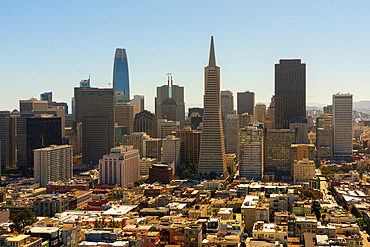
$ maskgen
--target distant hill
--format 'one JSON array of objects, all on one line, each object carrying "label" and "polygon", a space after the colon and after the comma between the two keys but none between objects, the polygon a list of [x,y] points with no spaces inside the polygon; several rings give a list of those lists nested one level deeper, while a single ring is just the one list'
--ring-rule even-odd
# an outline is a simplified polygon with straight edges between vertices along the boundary
[{"label": "distant hill", "polygon": [[361,101],[357,102],[354,102],[353,108],[358,111],[362,111],[369,112],[370,110],[370,101]]}]

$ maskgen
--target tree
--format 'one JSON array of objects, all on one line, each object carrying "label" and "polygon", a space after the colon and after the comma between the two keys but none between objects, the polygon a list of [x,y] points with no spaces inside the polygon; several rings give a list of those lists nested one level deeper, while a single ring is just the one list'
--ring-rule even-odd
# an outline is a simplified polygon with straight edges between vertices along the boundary
[{"label": "tree", "polygon": [[12,232],[23,233],[24,231],[24,227],[34,224],[36,221],[37,223],[37,218],[33,212],[30,209],[26,209],[21,212],[17,214],[12,217],[11,218],[12,225],[10,225],[10,228]]},{"label": "tree", "polygon": [[317,219],[319,221],[321,217],[321,208],[320,204],[316,201],[315,200],[312,204],[312,211],[314,212]]},{"label": "tree", "polygon": [[355,205],[351,205],[350,208],[350,210],[351,214],[355,216],[355,218],[362,218],[362,214],[361,213]]}]

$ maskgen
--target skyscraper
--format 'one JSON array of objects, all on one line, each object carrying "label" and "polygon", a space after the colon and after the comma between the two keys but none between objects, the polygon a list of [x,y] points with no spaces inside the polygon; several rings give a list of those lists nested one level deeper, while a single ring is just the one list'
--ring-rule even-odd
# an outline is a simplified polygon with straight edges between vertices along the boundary
[{"label": "skyscraper", "polygon": [[275,64],[275,129],[289,129],[290,120],[306,118],[306,65],[299,59],[284,60],[282,59],[279,64]]},{"label": "skyscraper", "polygon": [[225,122],[224,120],[225,126],[224,132],[225,134],[225,150],[227,154],[231,154],[232,153],[236,155],[236,157],[238,157],[239,149],[239,141],[240,143],[239,136],[239,115],[237,114],[229,114],[225,116]]},{"label": "skyscraper", "polygon": [[352,156],[353,144],[353,122],[352,118],[353,104],[352,94],[338,94],[333,95],[333,120],[334,142],[334,156],[341,157]]},{"label": "skyscraper", "polygon": [[162,139],[162,162],[166,164],[174,164],[175,171],[174,171],[176,176],[178,176],[180,171],[180,138],[176,138],[176,137],[172,135],[168,135],[166,138]]},{"label": "skyscraper", "polygon": [[155,136],[156,134],[156,119],[154,114],[146,110],[144,110],[135,115],[134,122],[134,132],[144,132],[151,136]]},{"label": "skyscraper", "polygon": [[114,145],[115,137],[115,98],[114,89],[106,88],[102,89],[87,87],[79,87],[75,89],[76,113],[76,122],[82,122],[82,148],[83,162],[86,164],[96,164],[103,155],[107,154]]},{"label": "skyscraper", "polygon": [[12,117],[10,111],[0,111],[0,156],[1,172],[5,171],[8,168],[14,168],[16,161],[16,123],[17,117]]},{"label": "skyscraper", "polygon": [[244,113],[248,113],[254,117],[255,117],[255,93],[253,92],[247,91],[245,92],[238,92],[237,95],[237,113],[240,115]]},{"label": "skyscraper", "polygon": [[155,99],[155,113],[158,119],[166,119],[172,121],[179,121],[181,128],[184,124],[185,118],[185,112],[184,91],[184,87],[177,85],[173,85],[173,81],[172,76],[168,78],[168,84],[157,88],[157,96]]},{"label": "skyscraper", "polygon": [[143,111],[144,111],[145,106],[144,103],[144,95],[134,95],[134,99],[130,101],[133,106],[133,115],[135,118],[136,114],[137,114]]},{"label": "skyscraper", "polygon": [[45,101],[52,102],[52,92],[47,92],[40,94],[40,100]]},{"label": "skyscraper", "polygon": [[234,112],[234,101],[233,94],[231,91],[227,90],[225,91],[221,91],[221,113],[223,120],[227,114],[233,114]]},{"label": "skyscraper", "polygon": [[113,75],[113,88],[117,91],[122,91],[124,94],[124,99],[130,100],[129,76],[128,61],[126,51],[126,49],[118,48],[117,47],[115,54],[114,62]]},{"label": "skyscraper", "polygon": [[255,120],[261,123],[264,123],[265,121],[266,109],[266,105],[262,103],[258,103],[257,105],[256,103],[255,111],[256,113]]},{"label": "skyscraper", "polygon": [[220,82],[220,68],[216,66],[215,53],[214,48],[213,37],[211,37],[209,64],[205,69],[205,85],[204,108],[203,125],[201,141],[200,156],[198,173],[199,177],[205,177],[222,176],[227,177],[228,175],[225,159],[225,151],[223,130],[222,126],[221,111]]}]

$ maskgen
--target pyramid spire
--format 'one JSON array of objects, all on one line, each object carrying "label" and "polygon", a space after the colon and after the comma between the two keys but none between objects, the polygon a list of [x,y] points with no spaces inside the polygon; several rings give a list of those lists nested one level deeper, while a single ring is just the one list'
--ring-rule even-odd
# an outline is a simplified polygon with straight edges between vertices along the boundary
[{"label": "pyramid spire", "polygon": [[214,47],[213,36],[211,36],[210,54],[209,57],[209,65],[207,66],[211,67],[215,67],[216,65],[215,54]]}]

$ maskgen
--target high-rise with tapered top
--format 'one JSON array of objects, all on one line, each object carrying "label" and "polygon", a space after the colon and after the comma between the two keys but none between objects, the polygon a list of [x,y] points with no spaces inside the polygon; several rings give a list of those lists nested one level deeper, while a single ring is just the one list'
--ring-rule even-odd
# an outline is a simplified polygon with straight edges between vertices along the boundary
[{"label": "high-rise with tapered top", "polygon": [[130,100],[129,76],[128,61],[126,51],[126,49],[118,48],[117,47],[115,54],[114,62],[113,75],[113,88],[117,91],[122,91],[124,94],[124,99]]},{"label": "high-rise with tapered top", "polygon": [[198,175],[201,178],[210,178],[218,176],[228,177],[225,157],[225,151],[223,130],[222,126],[221,109],[220,84],[220,68],[216,66],[215,53],[214,48],[213,37],[211,37],[211,41],[209,61],[209,65],[205,69],[205,85],[204,106],[203,125],[201,141]]}]

